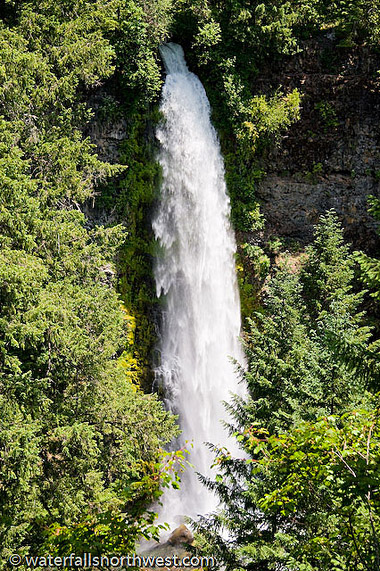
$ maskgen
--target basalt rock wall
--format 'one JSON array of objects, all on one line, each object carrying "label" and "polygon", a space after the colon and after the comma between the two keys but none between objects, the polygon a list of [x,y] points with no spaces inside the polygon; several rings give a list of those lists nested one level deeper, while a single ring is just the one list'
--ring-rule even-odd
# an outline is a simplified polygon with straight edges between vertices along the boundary
[{"label": "basalt rock wall", "polygon": [[326,210],[334,208],[344,224],[346,238],[356,246],[371,252],[378,247],[377,224],[368,212],[368,195],[379,196],[380,186],[380,63],[380,55],[367,47],[341,47],[336,39],[332,35],[304,43],[302,52],[278,63],[260,77],[255,87],[262,92],[269,92],[279,86],[286,91],[297,87],[302,94],[301,119],[290,128],[278,145],[273,145],[263,158],[263,165],[267,175],[259,185],[257,192],[267,224],[266,237],[277,236],[295,239],[303,244],[308,243],[312,237],[313,226]]}]

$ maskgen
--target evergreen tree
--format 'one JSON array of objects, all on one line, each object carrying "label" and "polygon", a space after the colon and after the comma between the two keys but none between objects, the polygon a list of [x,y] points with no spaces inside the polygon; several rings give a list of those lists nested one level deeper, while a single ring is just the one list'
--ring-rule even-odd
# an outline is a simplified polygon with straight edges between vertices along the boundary
[{"label": "evergreen tree", "polygon": [[[3,565],[11,553],[39,555],[44,548],[63,554],[74,550],[130,552],[140,534],[152,534],[154,515],[147,512],[148,505],[160,495],[160,483],[169,483],[170,478],[161,464],[161,447],[177,433],[173,419],[153,395],[144,395],[138,386],[134,336],[134,319],[123,306],[117,290],[116,258],[126,234],[122,223],[108,228],[91,224],[82,212],[84,204],[107,177],[118,175],[126,168],[99,161],[90,142],[82,133],[92,113],[83,102],[87,92],[114,74],[116,56],[115,28],[133,9],[137,19],[134,24],[146,32],[146,14],[132,3],[75,1],[67,3],[34,0],[29,2],[7,2],[4,21],[0,24],[0,455],[0,558]],[[159,90],[158,64],[151,91]],[[128,81],[137,91],[139,78],[131,76]],[[153,39],[146,57],[152,59]]]},{"label": "evergreen tree", "polygon": [[[319,222],[313,244],[308,247],[301,271],[297,273],[284,266],[268,283],[263,310],[253,315],[245,342],[248,361],[247,370],[242,372],[248,387],[248,397],[235,399],[229,408],[235,423],[228,428],[237,438],[249,459],[234,459],[224,450],[215,449],[218,474],[215,481],[204,481],[224,501],[224,509],[197,524],[202,536],[228,568],[305,570],[376,569],[380,512],[376,492],[380,475],[378,469],[378,431],[376,407],[367,391],[369,380],[352,369],[344,360],[332,339],[343,336],[362,343],[367,342],[371,330],[361,326],[363,314],[358,310],[363,294],[353,292],[353,257],[343,243],[342,229],[331,211]],[[223,539],[222,528],[228,530],[229,538]],[[356,406],[361,411],[351,413]]]}]

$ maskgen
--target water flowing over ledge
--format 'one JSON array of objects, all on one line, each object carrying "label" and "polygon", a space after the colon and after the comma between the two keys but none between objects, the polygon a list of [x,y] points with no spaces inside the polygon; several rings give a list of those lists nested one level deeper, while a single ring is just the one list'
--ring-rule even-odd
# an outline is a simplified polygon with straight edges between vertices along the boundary
[{"label": "water flowing over ledge", "polygon": [[204,89],[197,76],[188,71],[182,48],[178,45],[172,43],[162,46],[161,51],[167,73],[160,108],[164,118],[156,133],[160,146],[159,160],[163,175],[159,207],[153,219],[153,229],[160,248],[155,267],[157,295],[163,297],[163,319],[160,344],[161,364],[155,370],[156,383],[164,388],[166,408],[179,415],[179,423],[182,430],[181,445],[187,440],[193,442],[190,459],[196,470],[187,470],[182,480],[180,491],[170,490],[164,494],[160,520],[175,523],[175,516],[194,516],[212,511],[217,505],[217,499],[199,482],[195,471],[210,477],[213,456],[203,443],[211,442],[237,452],[236,445],[222,425],[221,419],[228,420],[222,401],[230,401],[230,393],[239,393],[238,377],[230,358],[243,362],[243,357],[238,338],[241,329],[239,296],[236,277],[234,256],[236,247],[229,219],[230,204],[224,179],[224,168],[218,138],[210,120],[210,106]]}]

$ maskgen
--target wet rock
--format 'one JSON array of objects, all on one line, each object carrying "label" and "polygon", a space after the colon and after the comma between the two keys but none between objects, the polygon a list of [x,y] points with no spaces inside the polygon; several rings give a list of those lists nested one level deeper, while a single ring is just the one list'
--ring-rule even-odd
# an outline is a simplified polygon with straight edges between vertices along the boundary
[{"label": "wet rock", "polygon": [[180,545],[185,543],[188,544],[193,544],[194,538],[190,530],[183,524],[182,524],[173,531],[169,538],[167,542],[169,545],[174,546]]}]

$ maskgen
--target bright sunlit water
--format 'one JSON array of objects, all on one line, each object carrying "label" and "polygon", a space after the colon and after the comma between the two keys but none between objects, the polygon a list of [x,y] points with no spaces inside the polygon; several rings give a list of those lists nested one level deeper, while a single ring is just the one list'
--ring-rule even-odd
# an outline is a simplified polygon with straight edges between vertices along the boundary
[{"label": "bright sunlit water", "polygon": [[[236,247],[229,219],[230,204],[224,179],[224,168],[218,138],[210,120],[210,106],[204,89],[198,77],[187,69],[182,47],[171,43],[160,48],[167,72],[160,108],[164,118],[156,133],[160,146],[159,160],[163,174],[160,203],[153,221],[153,229],[160,247],[155,266],[155,277],[158,297],[163,296],[163,319],[160,344],[161,362],[155,372],[157,384],[163,386],[166,408],[179,415],[179,423],[182,430],[181,445],[186,440],[193,442],[190,459],[197,472],[210,476],[213,456],[203,442],[208,442],[227,447],[236,454],[236,445],[222,425],[221,419],[229,420],[222,401],[230,401],[230,393],[239,393],[238,377],[230,358],[243,362],[239,341],[240,325],[240,307],[234,257]],[[165,492],[159,520],[177,524],[181,515],[194,516],[212,511],[217,505],[217,499],[199,482],[194,470],[188,470],[182,480],[181,490]]]}]

